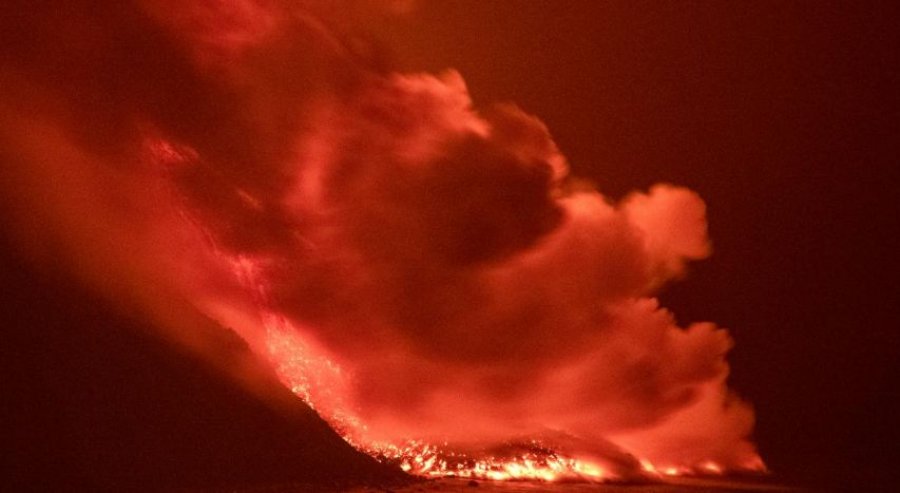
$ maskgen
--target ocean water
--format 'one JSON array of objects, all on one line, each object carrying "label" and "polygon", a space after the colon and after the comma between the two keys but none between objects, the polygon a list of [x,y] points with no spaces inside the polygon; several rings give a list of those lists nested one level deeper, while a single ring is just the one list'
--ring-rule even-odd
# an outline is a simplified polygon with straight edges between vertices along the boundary
[{"label": "ocean water", "polygon": [[365,487],[348,490],[354,493],[372,493],[389,491],[395,493],[576,493],[697,493],[710,492],[717,493],[740,492],[787,492],[798,493],[808,491],[779,485],[723,479],[711,479],[677,478],[662,483],[644,484],[604,484],[573,482],[492,481],[480,481],[472,482],[462,479],[445,479],[424,481],[392,489]]}]

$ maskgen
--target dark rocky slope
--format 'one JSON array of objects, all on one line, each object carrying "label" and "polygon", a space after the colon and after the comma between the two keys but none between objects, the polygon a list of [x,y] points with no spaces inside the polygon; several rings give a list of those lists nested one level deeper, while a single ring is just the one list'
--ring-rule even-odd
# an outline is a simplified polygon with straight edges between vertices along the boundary
[{"label": "dark rocky slope", "polygon": [[[141,317],[122,312],[65,277],[38,274],[3,248],[0,254],[0,306],[2,406],[2,482],[0,490],[113,491],[160,490],[300,482],[321,485],[347,481],[371,483],[395,480],[400,476],[347,446],[316,414],[279,385],[261,364],[250,372],[254,387],[265,391],[253,394],[202,359],[158,338]],[[246,361],[247,348],[237,337],[216,327],[205,327],[205,336],[236,360]]]}]

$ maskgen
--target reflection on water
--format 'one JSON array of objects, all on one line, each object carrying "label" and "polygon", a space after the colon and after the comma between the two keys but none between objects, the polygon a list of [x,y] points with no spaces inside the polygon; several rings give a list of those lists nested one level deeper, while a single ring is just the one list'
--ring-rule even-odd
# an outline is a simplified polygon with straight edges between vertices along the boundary
[{"label": "reflection on water", "polygon": [[[809,491],[772,484],[724,479],[675,478],[665,483],[643,484],[603,484],[579,482],[488,481],[472,482],[462,479],[450,479],[430,480],[391,490],[395,493],[574,493],[695,493],[710,492],[714,493],[743,492],[783,492],[800,493]],[[360,488],[352,490],[352,493],[367,493],[384,492],[384,489]]]}]

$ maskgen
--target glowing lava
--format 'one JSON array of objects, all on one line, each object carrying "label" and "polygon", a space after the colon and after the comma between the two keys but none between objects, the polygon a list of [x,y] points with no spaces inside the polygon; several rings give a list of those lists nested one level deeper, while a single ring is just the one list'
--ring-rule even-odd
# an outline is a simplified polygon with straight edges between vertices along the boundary
[{"label": "glowing lava", "polygon": [[[656,465],[645,459],[639,459],[639,471],[617,472],[594,461],[581,459],[558,452],[535,439],[511,448],[512,452],[497,454],[487,450],[471,451],[457,450],[445,442],[439,445],[422,440],[408,440],[400,444],[368,440],[366,436],[367,428],[357,416],[348,412],[337,389],[346,387],[345,376],[340,367],[329,359],[315,354],[293,326],[285,318],[268,313],[266,319],[268,356],[274,362],[278,376],[297,396],[314,409],[351,445],[384,463],[397,466],[409,474],[426,477],[453,477],[500,481],[511,480],[535,480],[539,481],[580,480],[602,482],[634,479],[640,476],[647,477],[721,475],[727,472],[722,466],[711,460],[691,465]],[[740,470],[763,472],[765,467],[761,460],[747,465]],[[243,277],[250,281],[245,269]]]},{"label": "glowing lava", "polygon": [[389,444],[366,451],[381,461],[392,464],[398,464],[402,470],[415,475],[433,477],[456,477],[492,480],[530,480],[553,481],[560,479],[585,479],[597,481],[603,481],[620,478],[598,465],[564,456],[544,447],[537,441],[531,442],[531,450],[517,455],[495,457],[489,454],[473,455],[445,450],[440,447],[417,441],[411,441],[401,447]]}]

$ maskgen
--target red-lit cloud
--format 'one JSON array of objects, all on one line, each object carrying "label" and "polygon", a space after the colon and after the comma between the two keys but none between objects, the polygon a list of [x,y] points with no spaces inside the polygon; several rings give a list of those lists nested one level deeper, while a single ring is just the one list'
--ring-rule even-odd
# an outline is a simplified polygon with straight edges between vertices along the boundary
[{"label": "red-lit cloud", "polygon": [[[690,190],[662,184],[615,201],[569,175],[566,162],[542,122],[511,105],[474,109],[461,75],[452,71],[436,75],[391,73],[369,62],[348,36],[359,17],[306,3],[253,0],[197,2],[151,1],[123,2],[99,12],[86,2],[49,2],[54,8],[23,3],[0,23],[4,36],[0,130],[5,220],[37,259],[63,263],[114,298],[143,307],[181,339],[190,339],[191,317],[208,316],[239,333],[290,380],[302,381],[297,391],[324,413],[345,415],[365,439],[396,441],[420,437],[468,441],[495,441],[553,430],[600,443],[607,439],[628,452],[655,462],[691,466],[710,460],[727,467],[752,467],[758,460],[750,442],[752,411],[726,389],[728,334],[709,322],[681,328],[653,296],[662,285],[683,275],[687,263],[710,255],[703,201]],[[376,12],[375,2],[355,2],[350,12]],[[276,344],[286,331],[302,341],[295,347]]]}]

